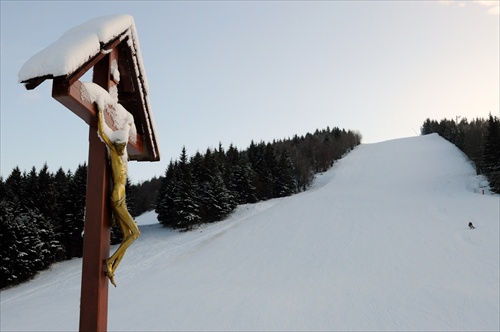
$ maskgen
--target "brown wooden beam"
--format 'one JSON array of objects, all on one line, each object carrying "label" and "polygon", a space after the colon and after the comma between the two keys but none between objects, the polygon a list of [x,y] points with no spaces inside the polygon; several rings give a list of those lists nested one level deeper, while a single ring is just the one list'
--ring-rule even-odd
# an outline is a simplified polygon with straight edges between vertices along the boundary
[{"label": "brown wooden beam", "polygon": [[[110,172],[106,145],[98,138],[96,120],[89,119],[89,152],[84,237],[80,315],[80,332],[93,331],[107,331],[108,301],[108,286],[109,282],[104,270],[104,261],[109,257],[110,243],[111,212],[109,205]],[[110,79],[110,71],[111,57],[109,53],[96,64],[93,73],[93,82],[108,91],[112,83]],[[96,119],[94,106],[87,111],[93,111]],[[68,96],[76,97],[69,92]],[[80,100],[79,94],[75,99]],[[78,115],[71,107],[70,109]]]},{"label": "brown wooden beam", "polygon": [[[82,84],[79,80],[75,81],[71,86],[66,86],[64,78],[57,78],[53,80],[52,97],[58,101],[74,113],[88,124],[89,126],[97,128],[96,106],[88,101],[81,98]],[[142,155],[144,153],[142,136],[138,135],[136,141],[129,140],[127,147],[127,151],[131,160],[143,160]],[[111,128],[115,129],[112,123],[107,123]]]},{"label": "brown wooden beam", "polygon": [[53,78],[53,76],[51,75],[46,75],[48,76],[39,77],[31,79],[26,81],[22,81],[21,83],[24,83],[27,90],[32,90],[39,86],[42,83],[47,79]]},{"label": "brown wooden beam", "polygon": [[84,234],[81,290],[79,331],[107,331],[108,301],[108,280],[103,269],[105,259],[109,258],[110,244],[110,235],[111,213],[108,202],[109,192],[109,175],[106,145],[101,142],[97,134],[97,128],[90,126],[89,131],[89,146],[88,169]]},{"label": "brown wooden beam", "polygon": [[82,84],[79,80],[70,86],[66,86],[64,79],[57,78],[53,80],[52,97],[58,101],[83,120],[90,126],[97,127],[96,108],[94,104],[81,98]]}]

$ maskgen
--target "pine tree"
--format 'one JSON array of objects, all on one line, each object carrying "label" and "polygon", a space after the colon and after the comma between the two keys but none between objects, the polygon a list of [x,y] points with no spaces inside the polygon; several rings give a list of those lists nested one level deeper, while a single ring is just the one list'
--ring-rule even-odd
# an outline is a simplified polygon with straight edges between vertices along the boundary
[{"label": "pine tree", "polygon": [[0,202],[0,287],[16,284],[24,281],[30,278],[46,266],[43,255],[44,245],[40,239],[37,223],[38,216],[31,210],[6,200]]},{"label": "pine tree", "polygon": [[0,201],[6,199],[6,186],[2,176],[0,174]]},{"label": "pine tree", "polygon": [[201,174],[198,185],[198,192],[200,211],[200,215],[203,222],[211,222],[221,220],[227,216],[234,208],[236,204],[233,194],[231,192],[226,186],[224,182],[221,170],[223,168],[220,164],[222,159],[220,153],[220,148],[216,155],[209,150],[208,148],[204,157]]},{"label": "pine tree", "polygon": [[170,161],[170,162],[164,176],[160,187],[158,193],[156,201],[155,211],[157,214],[157,218],[159,222],[165,226],[170,227],[174,227],[176,222],[175,207],[175,198],[179,195],[177,194],[178,188],[177,177],[178,167],[177,162]]},{"label": "pine tree", "polygon": [[[1,279],[5,281],[2,287],[26,280],[54,262],[64,258],[64,250],[57,239],[54,231],[54,227],[47,216],[42,213],[40,209],[50,210],[50,196],[45,201],[46,205],[41,204],[45,194],[40,184],[40,178],[34,167],[27,173],[22,174],[17,166],[4,184],[2,180],[2,193],[0,201],[1,236],[0,243],[0,250],[1,264],[0,269]],[[43,181],[50,181],[43,177]]]},{"label": "pine tree", "polygon": [[37,172],[35,167],[33,166],[29,173],[24,172],[23,175],[22,185],[21,191],[23,192],[23,196],[21,198],[22,205],[31,209],[36,208],[37,195],[40,189],[38,183],[38,177]]},{"label": "pine tree", "polygon": [[58,216],[57,195],[55,187],[55,180],[53,175],[49,172],[47,164],[44,164],[43,168],[39,171],[36,192],[37,193],[34,198],[36,207],[45,218],[54,226],[58,224]]},{"label": "pine tree", "polygon": [[277,177],[275,183],[275,187],[274,191],[277,197],[283,197],[291,195],[296,192],[296,182],[294,174],[295,170],[289,154],[286,150],[282,150],[280,154],[277,169]]},{"label": "pine tree", "polygon": [[194,225],[198,224],[201,218],[198,203],[197,192],[189,164],[185,147],[183,147],[180,158],[180,161],[175,163],[171,162],[170,163],[159,191],[155,210],[158,214],[158,219],[163,225],[175,228],[186,230],[191,229]]},{"label": "pine tree", "polygon": [[84,219],[86,200],[87,168],[87,164],[79,165],[69,181],[67,194],[64,207],[64,220],[61,225],[62,243],[65,249],[67,258],[69,259],[73,257],[82,257],[83,251],[83,241]]},{"label": "pine tree", "polygon": [[134,207],[133,213],[131,213],[133,217],[141,215],[145,212],[150,211],[155,209],[157,196],[163,179],[163,176],[159,177],[154,177],[150,180],[148,180],[138,184],[132,184],[130,187],[131,191],[127,192],[127,199],[130,199]]},{"label": "pine tree", "polygon": [[252,181],[256,188],[256,197],[260,200],[266,200],[273,197],[273,183],[274,179],[273,174],[275,163],[275,156],[274,151],[270,143],[267,145],[263,142],[256,145],[252,142],[248,150],[248,158],[255,175],[254,179]]},{"label": "pine tree", "polygon": [[278,161],[275,148],[271,143],[265,144],[263,159],[264,157],[264,161],[261,175],[265,180],[266,183],[265,188],[265,197],[269,198],[273,198],[278,197],[278,193],[275,191],[277,184],[278,177],[280,176],[279,171],[278,165]]},{"label": "pine tree", "polygon": [[176,228],[180,228],[187,231],[200,222],[199,208],[197,201],[197,190],[196,190],[187,156],[185,147],[183,147],[179,163],[179,176],[178,180],[179,188],[177,192],[177,197],[174,198],[176,221]]},{"label": "pine tree", "polygon": [[127,209],[131,215],[132,216],[134,217],[138,215],[135,203],[135,200],[132,198],[136,195],[137,187],[132,185],[132,184],[129,178],[127,178],[125,187],[126,193],[126,203]]},{"label": "pine tree", "polygon": [[53,222],[54,226],[54,231],[56,235],[57,240],[62,243],[64,234],[62,232],[63,223],[65,220],[65,208],[67,200],[69,187],[69,183],[71,178],[71,172],[65,173],[63,169],[59,168],[53,178],[54,193],[55,197],[55,206],[53,207],[55,218]]},{"label": "pine tree", "polygon": [[484,156],[483,161],[484,169],[485,173],[489,180],[490,184],[490,188],[496,193],[500,193],[500,120],[496,117],[494,117],[490,114],[488,121],[488,129],[486,139],[484,145]]},{"label": "pine tree", "polygon": [[4,185],[6,199],[12,202],[14,202],[21,206],[23,198],[25,196],[23,191],[24,187],[23,177],[19,167],[16,166],[11,173],[7,178]]},{"label": "pine tree", "polygon": [[255,176],[252,170],[249,162],[246,156],[241,153],[233,146],[231,144],[227,152],[227,158],[228,166],[231,172],[231,174],[228,189],[232,192],[237,204],[254,203],[258,200],[255,195],[255,188],[252,183],[252,180]]}]

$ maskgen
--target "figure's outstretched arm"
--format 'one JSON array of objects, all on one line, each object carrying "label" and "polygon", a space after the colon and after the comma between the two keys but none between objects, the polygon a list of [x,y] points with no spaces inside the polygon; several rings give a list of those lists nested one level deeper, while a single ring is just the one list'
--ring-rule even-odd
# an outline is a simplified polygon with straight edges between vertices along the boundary
[{"label": "figure's outstretched arm", "polygon": [[101,137],[109,148],[113,148],[113,145],[111,141],[107,135],[105,134],[103,124],[104,120],[104,116],[103,112],[100,108],[98,104],[97,106],[98,112],[97,116],[98,118],[98,130]]}]

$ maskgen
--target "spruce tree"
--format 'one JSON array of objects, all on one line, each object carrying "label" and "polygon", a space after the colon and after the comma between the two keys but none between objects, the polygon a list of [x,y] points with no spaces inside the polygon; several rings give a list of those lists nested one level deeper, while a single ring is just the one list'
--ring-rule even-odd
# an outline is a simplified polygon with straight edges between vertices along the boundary
[{"label": "spruce tree", "polygon": [[36,207],[42,214],[52,225],[56,226],[58,223],[58,211],[57,196],[55,185],[55,180],[53,175],[49,172],[47,164],[44,165],[38,174],[37,189],[37,193],[34,198]]},{"label": "spruce tree", "polygon": [[18,166],[16,166],[11,173],[7,178],[4,185],[6,199],[12,202],[16,202],[18,205],[22,205],[22,201],[26,195],[24,195],[23,188],[24,190],[23,176]]},{"label": "spruce tree", "polygon": [[277,167],[277,177],[275,183],[275,190],[276,197],[283,197],[291,195],[296,192],[296,182],[294,174],[295,172],[294,167],[289,154],[287,150],[282,150],[279,157],[279,161]]},{"label": "spruce tree", "polygon": [[198,192],[200,210],[203,222],[211,222],[221,220],[227,216],[234,208],[236,204],[233,194],[231,192],[226,186],[224,182],[221,170],[223,167],[219,164],[221,163],[220,150],[216,154],[207,149],[203,162],[201,181],[198,184],[199,188]]},{"label": "spruce tree", "polygon": [[178,165],[177,162],[170,161],[170,162],[164,176],[160,187],[157,195],[155,211],[157,214],[157,218],[160,223],[167,227],[172,227],[176,224],[175,205],[176,197],[178,196],[177,191],[179,190],[177,180]]},{"label": "spruce tree", "polygon": [[231,180],[229,188],[237,204],[254,203],[257,201],[255,194],[256,189],[251,180],[255,177],[247,157],[231,145],[227,152],[227,158],[229,167],[231,171]]},{"label": "spruce tree", "polygon": [[66,258],[78,257],[82,257],[83,249],[84,211],[85,213],[87,174],[87,165],[83,164],[78,166],[69,183],[64,209],[64,220],[61,225],[62,243],[66,251]]},{"label": "spruce tree", "polygon": [[25,207],[20,206],[13,202],[5,200],[0,202],[0,287],[16,284],[24,281],[32,277],[40,270],[47,266],[44,261],[44,245],[40,239],[39,231],[37,227],[37,220],[38,216],[31,210]]},{"label": "spruce tree", "polygon": [[166,172],[165,177],[160,188],[155,211],[158,213],[158,219],[163,225],[184,230],[189,230],[195,225],[199,223],[200,217],[199,205],[197,203],[197,193],[196,186],[191,171],[185,147],[183,147],[179,162],[175,163],[171,162]]},{"label": "spruce tree", "polygon": [[59,168],[55,175],[54,174],[53,182],[55,198],[55,205],[54,209],[55,219],[53,222],[54,226],[54,231],[59,242],[62,243],[64,234],[63,235],[62,230],[63,224],[66,218],[65,217],[66,208],[65,208],[67,200],[69,187],[69,183],[71,178],[71,172],[66,173],[62,168]]},{"label": "spruce tree", "polygon": [[263,159],[264,157],[264,161],[261,175],[262,175],[266,182],[265,189],[265,197],[272,198],[279,197],[277,192],[275,190],[277,185],[277,181],[279,176],[278,160],[275,148],[275,146],[270,143],[265,145]]},{"label": "spruce tree", "polygon": [[484,154],[483,160],[484,170],[487,177],[490,183],[490,187],[495,193],[500,193],[500,122],[498,118],[494,117],[490,114],[488,121],[488,127],[486,139],[484,145]]},{"label": "spruce tree", "polygon": [[200,218],[199,211],[199,207],[197,203],[197,192],[193,178],[191,173],[191,169],[189,164],[185,147],[183,147],[180,158],[179,165],[179,172],[177,197],[174,198],[176,222],[175,227],[185,230],[189,230],[195,225],[199,223]]}]

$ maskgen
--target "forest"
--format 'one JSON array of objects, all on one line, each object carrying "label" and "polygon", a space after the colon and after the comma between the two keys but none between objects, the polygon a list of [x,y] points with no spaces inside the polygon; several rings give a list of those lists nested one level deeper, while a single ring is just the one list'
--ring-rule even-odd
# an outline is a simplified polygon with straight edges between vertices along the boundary
[{"label": "forest", "polygon": [[[154,208],[158,213],[158,220],[167,227],[188,231],[199,224],[223,220],[238,204],[251,203],[277,197],[282,197],[306,190],[313,180],[315,173],[326,171],[336,160],[361,143],[361,134],[337,128],[328,128],[301,136],[270,142],[252,142],[246,150],[240,151],[231,145],[225,150],[221,144],[215,149],[208,147],[204,153],[197,152],[188,158],[186,149],[182,149],[179,160],[170,162],[164,176],[137,184],[127,183],[127,207],[134,217]],[[46,269],[53,263],[82,256],[87,173],[87,164],[82,164],[73,172],[60,168],[53,174],[45,164],[39,171],[34,166],[29,172],[22,171],[17,167],[4,179],[0,177],[0,289],[21,283],[33,277],[40,271]],[[112,228],[111,240],[113,245],[122,241],[119,229]]]},{"label": "forest", "polygon": [[350,131],[328,128],[314,133],[268,143],[262,142],[258,143],[252,142],[246,150],[240,151],[231,145],[226,152],[221,144],[217,149],[207,149],[204,154],[198,152],[193,156],[188,158],[185,147],[181,152],[179,160],[170,162],[163,178],[156,198],[155,207],[159,220],[163,225],[177,229],[188,230],[199,224],[212,222],[224,219],[239,204],[253,203],[273,198],[288,196],[307,189],[316,173],[325,171],[332,166],[333,162],[361,143],[361,134]]},{"label": "forest", "polygon": [[477,173],[486,176],[490,184],[491,192],[500,193],[500,119],[490,114],[488,119],[477,118],[470,121],[466,118],[458,117],[455,119],[443,119],[439,121],[428,119],[425,120],[421,128],[421,135],[437,133],[455,145],[466,154],[473,164]]}]

